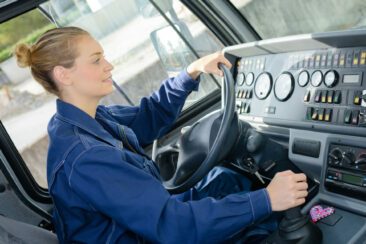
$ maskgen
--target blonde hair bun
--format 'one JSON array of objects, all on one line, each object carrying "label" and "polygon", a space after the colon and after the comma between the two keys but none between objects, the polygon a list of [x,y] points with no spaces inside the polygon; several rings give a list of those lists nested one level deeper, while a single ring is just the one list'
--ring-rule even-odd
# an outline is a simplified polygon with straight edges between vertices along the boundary
[{"label": "blonde hair bun", "polygon": [[16,55],[17,59],[18,66],[22,67],[26,67],[31,66],[31,53],[30,49],[26,44],[22,43],[17,45],[16,45],[14,53]]}]

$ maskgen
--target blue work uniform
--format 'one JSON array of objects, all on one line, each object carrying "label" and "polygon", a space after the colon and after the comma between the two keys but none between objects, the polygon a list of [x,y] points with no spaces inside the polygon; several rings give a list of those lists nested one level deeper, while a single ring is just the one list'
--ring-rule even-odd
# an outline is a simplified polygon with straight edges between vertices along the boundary
[{"label": "blue work uniform", "polygon": [[178,117],[187,97],[192,90],[198,89],[198,81],[193,80],[185,70],[175,77],[164,80],[160,88],[148,98],[143,98],[138,106],[98,106],[95,119],[73,105],[57,100],[57,111],[48,125],[50,144],[48,155],[47,172],[49,191],[54,203],[54,223],[60,243],[139,243],[143,241],[154,243],[218,243],[230,238],[256,222],[269,216],[272,212],[268,193],[263,189],[243,194],[231,194],[221,199],[207,197],[197,200],[172,195],[163,187],[158,171],[153,162],[146,157],[140,145],[148,144],[166,132]]}]

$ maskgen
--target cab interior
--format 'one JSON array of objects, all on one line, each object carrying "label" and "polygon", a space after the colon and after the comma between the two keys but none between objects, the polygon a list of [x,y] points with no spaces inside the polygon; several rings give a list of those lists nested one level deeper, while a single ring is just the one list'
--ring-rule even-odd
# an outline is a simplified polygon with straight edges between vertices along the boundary
[{"label": "cab interior", "polygon": [[[264,188],[277,173],[286,170],[306,173],[309,193],[305,204],[296,209],[282,213],[285,224],[262,243],[366,243],[366,85],[366,4],[362,1],[317,1],[215,0],[193,1],[183,0],[95,1],[51,1],[6,0],[0,2],[0,36],[7,31],[17,32],[16,28],[5,30],[11,21],[33,11],[39,12],[48,23],[38,29],[69,25],[76,25],[87,29],[107,48],[106,55],[115,66],[114,77],[115,93],[103,99],[102,104],[136,105],[139,99],[158,88],[161,79],[175,75],[193,60],[215,51],[222,51],[233,67],[225,73],[225,78],[207,75],[202,76],[200,90],[191,94],[180,117],[166,134],[143,148],[159,167],[164,186],[172,193],[182,192],[193,186],[214,166],[221,165],[243,174],[252,181],[252,190]],[[53,100],[27,80],[16,81],[18,72],[7,68],[11,54],[2,60],[0,51],[0,119],[0,215],[1,238],[7,242],[20,239],[35,243],[57,243],[52,222],[52,201],[48,193],[44,174],[48,142],[45,133],[48,120],[54,111],[52,105]],[[205,137],[207,150],[204,154],[191,151],[187,136],[198,131]],[[314,223],[310,219],[310,209],[317,205],[334,208],[334,214]],[[315,230],[306,230],[295,236],[296,226],[311,225]],[[200,126],[207,117],[212,118],[208,129]],[[1,51],[7,51],[10,47],[0,42]],[[176,172],[183,172],[177,179]],[[141,23],[150,23],[147,27]]]}]

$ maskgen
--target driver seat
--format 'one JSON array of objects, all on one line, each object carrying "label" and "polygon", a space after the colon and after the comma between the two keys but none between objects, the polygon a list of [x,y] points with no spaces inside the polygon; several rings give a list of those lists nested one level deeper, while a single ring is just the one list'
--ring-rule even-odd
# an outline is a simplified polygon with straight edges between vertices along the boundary
[{"label": "driver seat", "polygon": [[0,243],[19,244],[54,244],[59,243],[56,234],[36,226],[18,221],[8,218],[4,216],[0,215]]}]

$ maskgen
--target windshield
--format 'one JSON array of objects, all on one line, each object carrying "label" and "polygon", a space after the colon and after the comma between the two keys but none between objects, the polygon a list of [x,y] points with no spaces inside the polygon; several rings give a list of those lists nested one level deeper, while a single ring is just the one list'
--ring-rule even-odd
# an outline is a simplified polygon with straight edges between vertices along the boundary
[{"label": "windshield", "polygon": [[366,28],[366,0],[354,0],[350,1],[338,0],[310,0],[306,1],[300,0],[231,0],[231,2],[249,22],[259,35],[263,39],[285,36],[290,35],[341,30],[356,28]]}]

